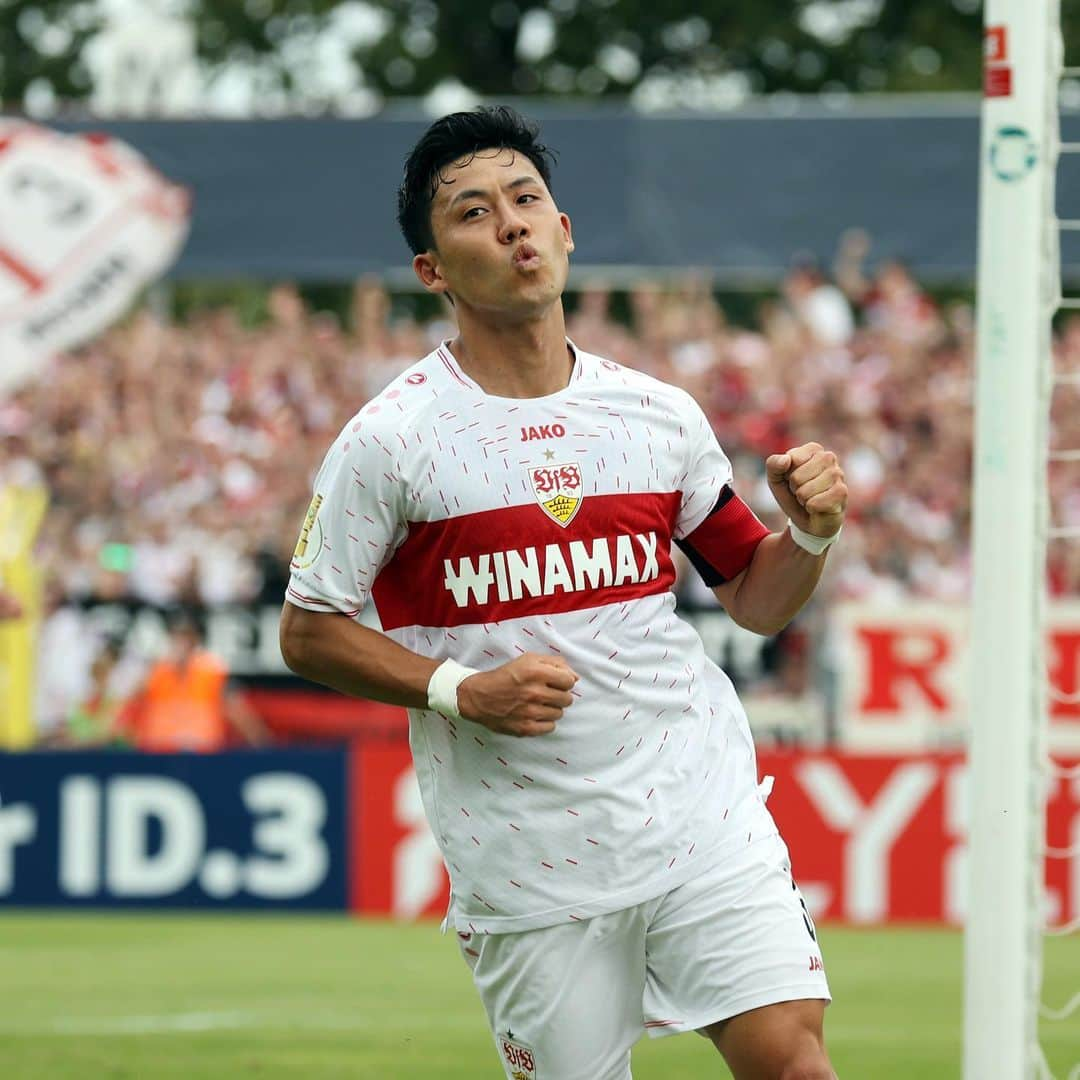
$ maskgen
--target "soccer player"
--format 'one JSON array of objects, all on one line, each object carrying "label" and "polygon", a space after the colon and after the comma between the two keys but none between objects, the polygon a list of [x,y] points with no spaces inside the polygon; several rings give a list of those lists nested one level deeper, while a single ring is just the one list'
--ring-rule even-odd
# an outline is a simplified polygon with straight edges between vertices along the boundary
[{"label": "soccer player", "polygon": [[697,1030],[713,1041],[739,1080],[822,1080],[834,1076],[823,1043],[823,1015],[829,992],[814,927],[791,875],[788,852],[765,805],[746,717],[727,676],[706,658],[699,635],[674,612],[672,542],[683,549],[735,621],[759,633],[776,634],[809,599],[844,518],[847,492],[836,456],[812,442],[767,459],[768,482],[790,526],[771,535],[732,489],[732,470],[699,406],[683,391],[584,351],[566,338],[562,300],[573,244],[570,220],[553,201],[547,152],[535,127],[505,107],[444,116],[430,127],[409,155],[399,196],[399,219],[423,288],[453,302],[459,333],[406,371],[350,421],[324,459],[295,554],[281,629],[282,654],[295,672],[350,694],[409,707],[413,759],[428,817],[449,869],[452,895],[448,918],[482,999],[506,1075],[517,1080],[613,1080],[630,1077],[630,1049],[643,1030],[654,1036]]}]

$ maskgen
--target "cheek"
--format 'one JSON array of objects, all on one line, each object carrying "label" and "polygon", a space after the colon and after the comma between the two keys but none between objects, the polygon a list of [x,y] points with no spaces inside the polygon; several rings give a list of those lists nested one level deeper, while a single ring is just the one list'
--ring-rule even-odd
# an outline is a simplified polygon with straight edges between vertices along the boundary
[{"label": "cheek", "polygon": [[477,300],[502,292],[504,284],[491,260],[479,252],[460,252],[452,262],[445,265],[444,274],[451,291],[456,291],[466,302],[471,297]]},{"label": "cheek", "polygon": [[493,278],[491,262],[481,254],[472,254],[465,259],[460,266],[459,272],[462,279],[476,286],[481,287],[488,281]]},{"label": "cheek", "polygon": [[464,250],[456,252],[452,258],[444,259],[443,268],[444,277],[450,282],[462,282],[477,279],[485,273],[485,261],[482,253],[474,251]]}]

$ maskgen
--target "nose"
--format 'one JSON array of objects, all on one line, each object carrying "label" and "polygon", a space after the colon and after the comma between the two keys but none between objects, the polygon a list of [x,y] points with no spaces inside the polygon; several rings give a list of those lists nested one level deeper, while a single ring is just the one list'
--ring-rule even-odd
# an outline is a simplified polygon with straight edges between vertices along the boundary
[{"label": "nose", "polygon": [[511,244],[526,238],[529,234],[528,224],[518,211],[516,206],[511,205],[504,213],[499,227],[499,240],[505,244]]}]

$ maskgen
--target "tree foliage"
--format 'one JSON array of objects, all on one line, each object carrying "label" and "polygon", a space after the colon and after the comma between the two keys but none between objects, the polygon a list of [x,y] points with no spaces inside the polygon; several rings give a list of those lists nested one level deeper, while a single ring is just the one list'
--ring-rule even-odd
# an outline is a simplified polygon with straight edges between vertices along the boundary
[{"label": "tree foliage", "polygon": [[[450,81],[485,97],[531,94],[596,97],[636,93],[656,102],[723,103],[752,93],[975,91],[980,85],[982,57],[982,7],[978,0],[662,0],[307,0],[174,0],[195,23],[201,75],[208,86],[232,69],[258,70],[259,86],[272,89],[287,108],[336,108],[349,83],[366,90],[371,101],[401,96],[421,96]],[[87,96],[91,77],[81,57],[86,42],[106,24],[105,0],[0,0],[0,96],[8,107],[19,107],[35,92],[66,101]],[[1080,0],[1062,0],[1067,56],[1080,63]],[[346,63],[332,85],[325,76],[331,52]]]}]

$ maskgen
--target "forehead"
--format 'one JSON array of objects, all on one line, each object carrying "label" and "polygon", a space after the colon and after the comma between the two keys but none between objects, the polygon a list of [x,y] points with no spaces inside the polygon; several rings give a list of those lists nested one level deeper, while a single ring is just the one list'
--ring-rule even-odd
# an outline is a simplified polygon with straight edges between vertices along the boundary
[{"label": "forehead", "polygon": [[444,166],[439,170],[437,187],[433,196],[433,206],[443,206],[463,190],[497,187],[527,175],[533,177],[542,187],[543,181],[535,166],[527,156],[508,148],[491,148],[481,150],[458,159]]}]

